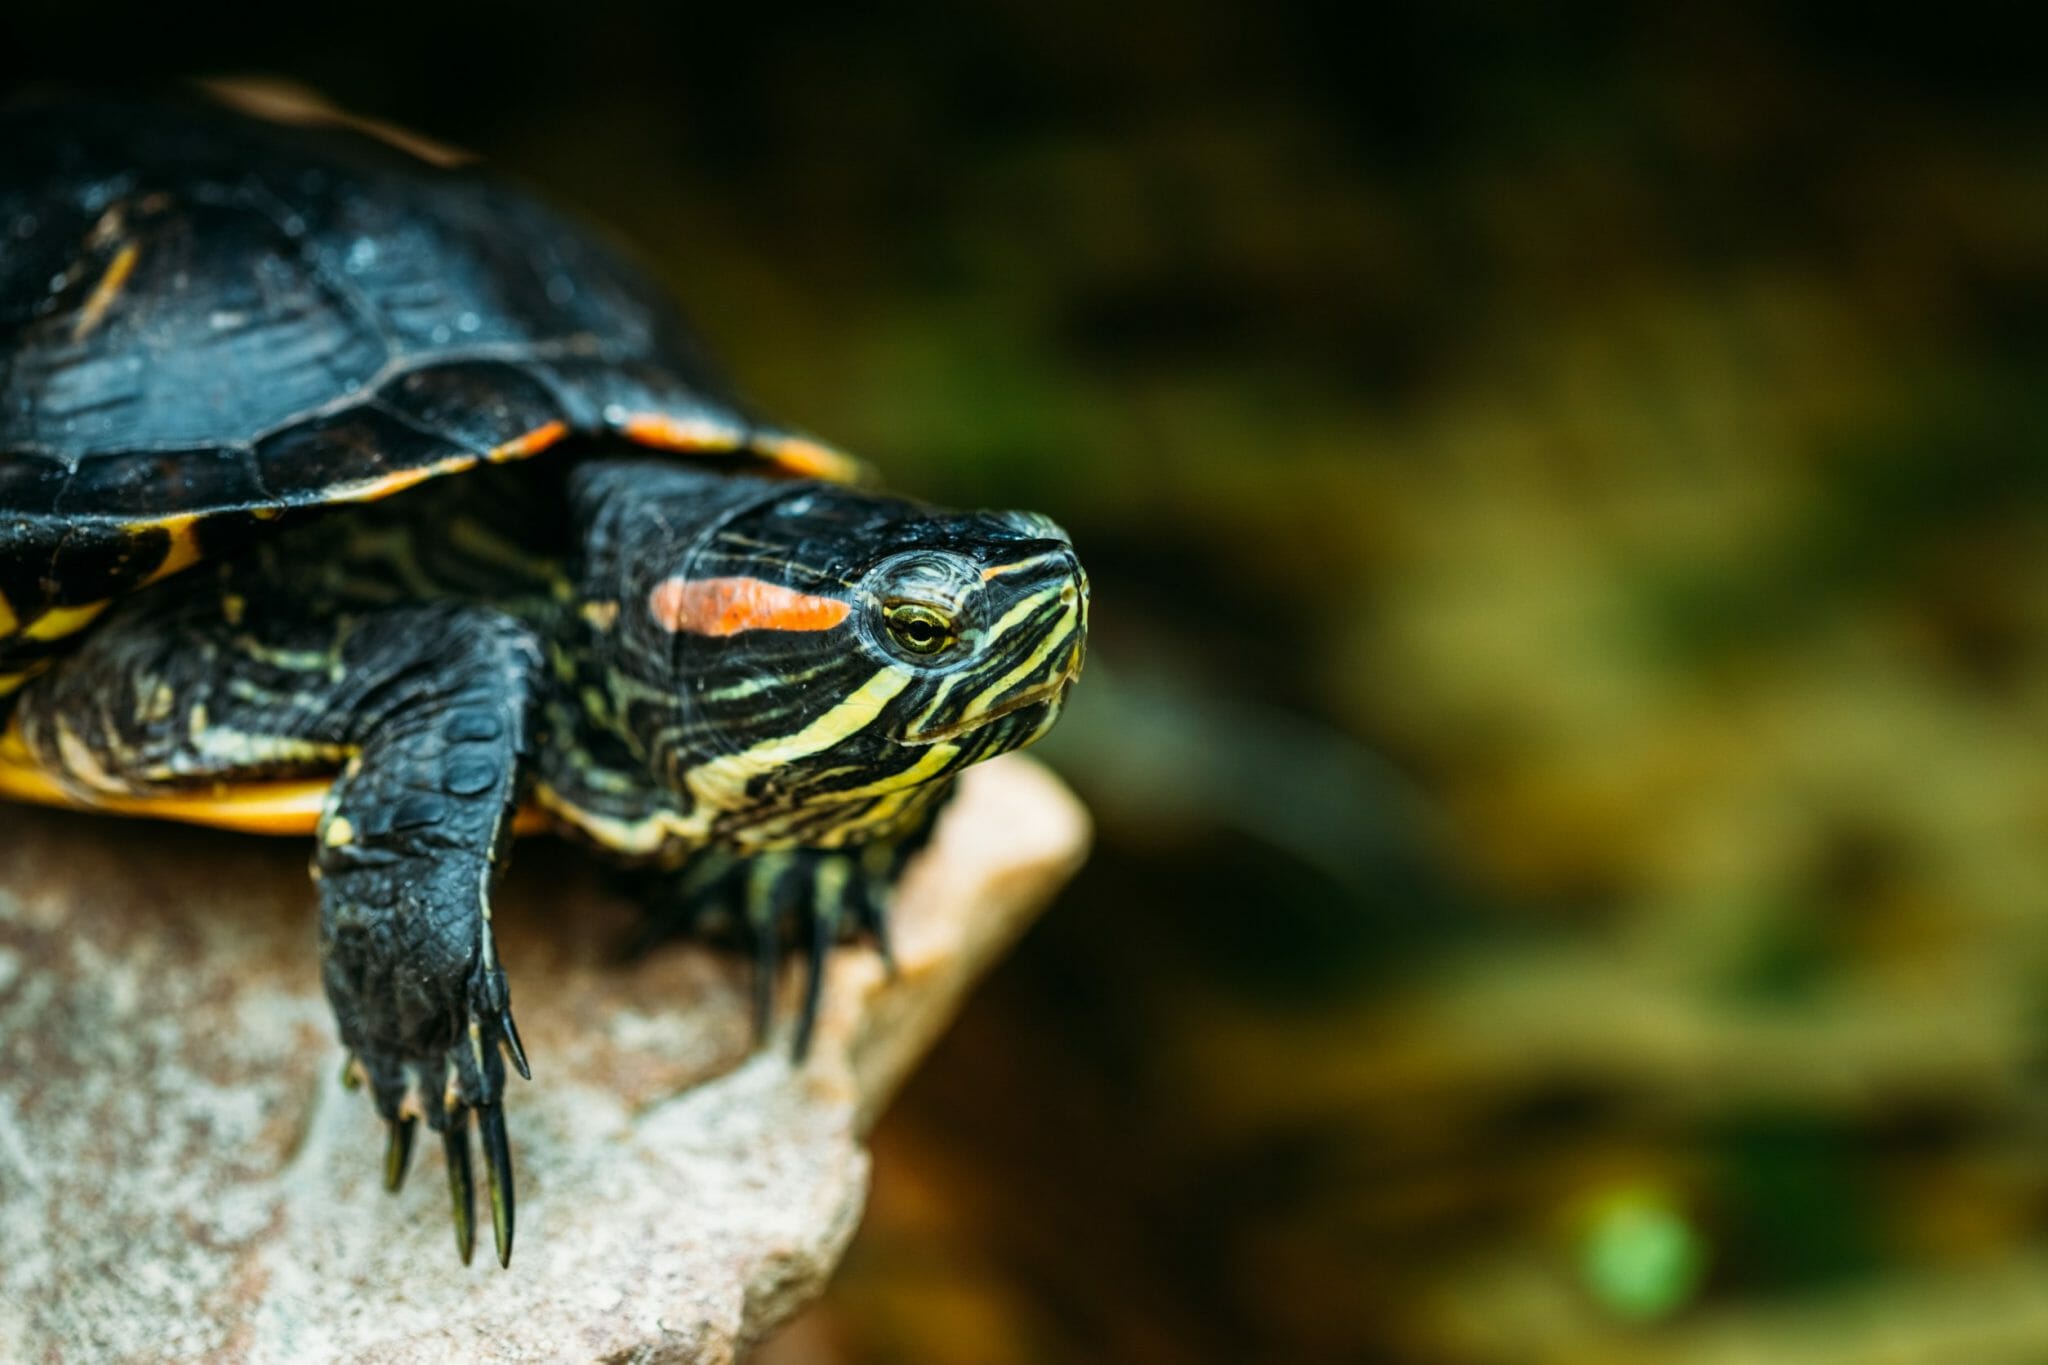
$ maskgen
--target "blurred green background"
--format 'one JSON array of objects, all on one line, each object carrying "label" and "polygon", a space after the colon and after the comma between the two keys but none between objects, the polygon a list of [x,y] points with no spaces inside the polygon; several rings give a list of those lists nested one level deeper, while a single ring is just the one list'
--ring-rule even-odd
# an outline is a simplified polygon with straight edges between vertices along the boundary
[{"label": "blurred green background", "polygon": [[1895,17],[1854,6],[1164,4],[778,5],[360,3],[209,20],[175,9],[14,2],[0,17],[9,76],[270,72],[485,154],[622,235],[660,267],[762,405],[873,457],[897,484],[947,501],[1040,507],[1073,530],[1097,583],[1091,673],[1048,753],[1099,815],[1099,852],[1058,908],[995,975],[877,1133],[874,1206],[832,1295],[766,1353],[799,1362],[2043,1362],[2048,1352],[2048,549],[2048,106],[2038,54],[2007,11],[1956,6]]}]

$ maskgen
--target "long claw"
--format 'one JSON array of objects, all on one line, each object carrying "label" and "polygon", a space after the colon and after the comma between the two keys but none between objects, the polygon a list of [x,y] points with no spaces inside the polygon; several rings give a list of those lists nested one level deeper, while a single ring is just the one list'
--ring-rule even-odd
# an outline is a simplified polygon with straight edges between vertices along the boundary
[{"label": "long claw", "polygon": [[502,1035],[513,1066],[523,1080],[532,1081],[531,1073],[519,1034],[510,1009],[501,1011],[499,1023]]},{"label": "long claw", "polygon": [[410,1116],[388,1122],[388,1135],[384,1174],[384,1183],[387,1191],[396,1192],[403,1186],[409,1165],[417,1121]]},{"label": "long claw", "polygon": [[807,1055],[819,1010],[826,964],[837,937],[837,916],[819,909],[811,915],[812,935],[809,947],[806,985],[793,1046],[793,1059],[800,1064]]},{"label": "long claw", "polygon": [[508,1268],[513,1244],[515,1213],[515,1196],[508,1141],[502,1109],[499,1105],[490,1105],[478,1110],[478,1124],[485,1158],[487,1181],[493,1220],[495,1247],[501,1267]]},{"label": "long claw", "polygon": [[467,1112],[458,1111],[450,1115],[442,1133],[446,1156],[452,1208],[458,1250],[465,1266],[471,1262],[474,1243],[473,1187],[470,1160]]}]

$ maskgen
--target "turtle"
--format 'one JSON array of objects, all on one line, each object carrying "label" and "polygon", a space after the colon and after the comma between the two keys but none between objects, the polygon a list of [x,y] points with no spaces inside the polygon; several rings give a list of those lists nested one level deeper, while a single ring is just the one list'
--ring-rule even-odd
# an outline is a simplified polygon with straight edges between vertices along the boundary
[{"label": "turtle", "polygon": [[510,1266],[516,1207],[505,1112],[508,1069],[532,1079],[491,928],[491,893],[517,835],[553,831],[632,871],[653,925],[675,930],[720,917],[753,942],[757,1031],[768,1036],[776,954],[795,940],[811,959],[793,1044],[800,1059],[817,1013],[822,959],[844,941],[887,953],[887,900],[962,767],[1032,743],[1056,720],[1083,663],[1089,588],[1069,535],[1037,512],[953,512],[879,490],[860,460],[758,416],[735,396],[666,292],[623,253],[508,180],[345,119],[265,116],[198,93],[57,91],[0,110],[0,797],[311,838],[320,972],[347,1065],[385,1124],[385,1185],[400,1186],[420,1120],[443,1140],[460,1257],[476,1242],[470,1130],[482,1148],[498,1263]]}]

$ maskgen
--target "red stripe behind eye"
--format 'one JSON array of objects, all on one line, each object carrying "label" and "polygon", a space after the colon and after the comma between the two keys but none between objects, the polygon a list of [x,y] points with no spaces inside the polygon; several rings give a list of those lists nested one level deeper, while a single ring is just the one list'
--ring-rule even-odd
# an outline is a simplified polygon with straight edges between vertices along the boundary
[{"label": "red stripe behind eye", "polygon": [[795,631],[828,630],[840,624],[850,612],[849,604],[837,599],[805,594],[769,581],[742,577],[725,577],[694,580],[671,578],[659,583],[650,594],[649,604],[653,617],[665,630],[721,637],[758,629]]}]

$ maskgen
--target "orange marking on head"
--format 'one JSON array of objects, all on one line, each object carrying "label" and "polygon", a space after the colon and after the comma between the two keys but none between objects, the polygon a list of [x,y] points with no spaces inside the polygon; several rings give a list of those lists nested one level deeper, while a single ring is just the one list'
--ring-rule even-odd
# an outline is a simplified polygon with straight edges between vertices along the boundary
[{"label": "orange marking on head", "polygon": [[493,462],[505,462],[524,458],[539,453],[563,439],[569,433],[566,423],[558,420],[543,425],[495,448],[487,457]]},{"label": "orange marking on head", "polygon": [[851,613],[848,603],[834,598],[809,595],[763,580],[740,577],[726,577],[697,580],[670,578],[655,586],[648,603],[655,619],[665,630],[720,637],[758,629],[794,631],[828,630],[840,624]]}]

